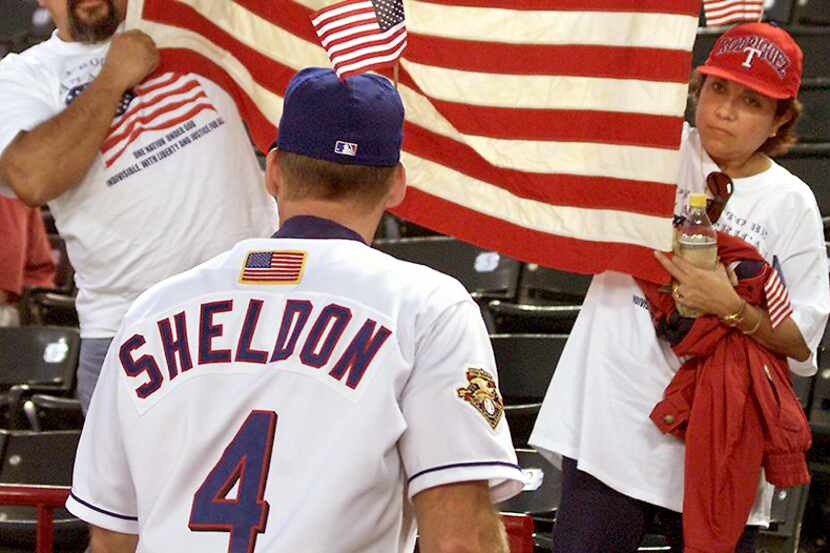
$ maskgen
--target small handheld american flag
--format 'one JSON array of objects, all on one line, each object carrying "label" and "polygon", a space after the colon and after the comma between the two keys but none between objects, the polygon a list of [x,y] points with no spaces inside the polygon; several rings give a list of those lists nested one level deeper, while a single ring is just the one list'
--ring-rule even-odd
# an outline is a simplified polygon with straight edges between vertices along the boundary
[{"label": "small handheld american flag", "polygon": [[773,268],[764,285],[765,294],[767,303],[767,308],[770,318],[771,325],[774,329],[793,312],[786,287],[776,268]]},{"label": "small handheld american flag", "polygon": [[722,26],[734,23],[745,22],[756,22],[761,20],[764,12],[763,5],[763,0],[704,0],[703,7],[707,27],[711,27]]},{"label": "small handheld american flag", "polygon": [[388,66],[394,65],[407,45],[407,36],[403,0],[344,0],[322,9],[311,15],[312,23],[322,46],[327,52],[338,77],[343,79],[349,76]]},{"label": "small handheld american flag", "polygon": [[260,251],[250,252],[246,257],[240,277],[240,283],[259,284],[297,284],[301,280],[307,252],[301,251],[276,250],[278,251]]}]

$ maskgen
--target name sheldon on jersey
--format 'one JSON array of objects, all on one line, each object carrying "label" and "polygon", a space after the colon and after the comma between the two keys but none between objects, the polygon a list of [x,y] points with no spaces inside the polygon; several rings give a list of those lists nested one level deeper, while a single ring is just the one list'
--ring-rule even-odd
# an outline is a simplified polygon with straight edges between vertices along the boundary
[{"label": "name sheldon on jersey", "polygon": [[274,297],[269,299],[237,297],[207,301],[189,306],[178,312],[138,326],[138,331],[127,331],[118,347],[119,362],[126,376],[136,381],[135,393],[139,399],[149,398],[182,374],[201,367],[239,364],[300,367],[319,373],[325,371],[326,377],[342,384],[346,390],[357,390],[373,360],[392,334],[391,330],[370,316],[354,313],[366,311],[361,308],[351,308],[333,301],[321,301],[317,299]]}]

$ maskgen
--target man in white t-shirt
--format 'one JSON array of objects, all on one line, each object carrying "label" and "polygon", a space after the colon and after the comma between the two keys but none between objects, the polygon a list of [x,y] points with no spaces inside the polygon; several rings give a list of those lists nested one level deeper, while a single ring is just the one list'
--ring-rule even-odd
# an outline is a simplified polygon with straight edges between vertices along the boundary
[{"label": "man in white t-shirt", "polygon": [[17,196],[31,206],[48,204],[66,244],[79,290],[77,301],[82,340],[78,388],[83,407],[87,405],[108,346],[131,302],[152,284],[204,261],[242,238],[268,235],[276,226],[275,208],[261,189],[261,173],[241,119],[230,96],[211,81],[191,74],[150,75],[159,61],[154,41],[140,31],[117,32],[126,11],[126,0],[40,0],[52,15],[57,29],[50,39],[18,55],[9,55],[0,62],[0,193]]},{"label": "man in white t-shirt", "polygon": [[92,525],[92,551],[157,552],[245,553],[250,551],[368,553],[412,552],[417,521],[420,552],[507,553],[504,532],[491,504],[520,492],[522,483],[504,414],[490,341],[477,306],[459,282],[430,268],[397,260],[368,246],[384,210],[403,200],[406,173],[399,161],[404,112],[400,97],[389,81],[377,75],[360,75],[341,82],[330,69],[310,68],[295,75],[286,91],[278,141],[267,157],[267,186],[276,197],[283,226],[272,238],[245,240],[210,261],[150,288],[129,310],[105,362],[79,446],[68,510]]}]

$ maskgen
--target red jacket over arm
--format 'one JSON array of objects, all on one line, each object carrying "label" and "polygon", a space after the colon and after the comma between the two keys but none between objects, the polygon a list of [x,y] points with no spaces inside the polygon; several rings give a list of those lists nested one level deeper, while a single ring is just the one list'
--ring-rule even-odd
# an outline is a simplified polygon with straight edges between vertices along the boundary
[{"label": "red jacket over arm", "polygon": [[[809,425],[791,385],[786,359],[770,352],[750,337],[721,323],[717,317],[709,315],[693,320],[678,317],[671,294],[661,293],[655,284],[638,281],[649,301],[653,319],[659,334],[672,337],[673,351],[679,356],[691,356],[680,368],[651,414],[652,421],[663,431],[686,441],[683,516],[685,553],[732,553],[745,526],[755,497],[761,466],[769,483],[782,488],[804,484],[810,480],[804,453],[812,445]],[[723,264],[741,262],[754,269],[754,274],[741,277],[735,291],[748,302],[766,308],[764,285],[773,270],[753,247],[739,239],[719,232],[718,251]]]}]

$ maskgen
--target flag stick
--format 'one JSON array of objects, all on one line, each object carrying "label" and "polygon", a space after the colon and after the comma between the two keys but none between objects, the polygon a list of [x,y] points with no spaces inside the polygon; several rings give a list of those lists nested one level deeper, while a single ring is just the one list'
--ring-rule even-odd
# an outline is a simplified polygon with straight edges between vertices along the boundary
[{"label": "flag stick", "polygon": [[393,80],[396,91],[398,89],[399,75],[399,63],[397,60],[394,64],[393,69]]}]

